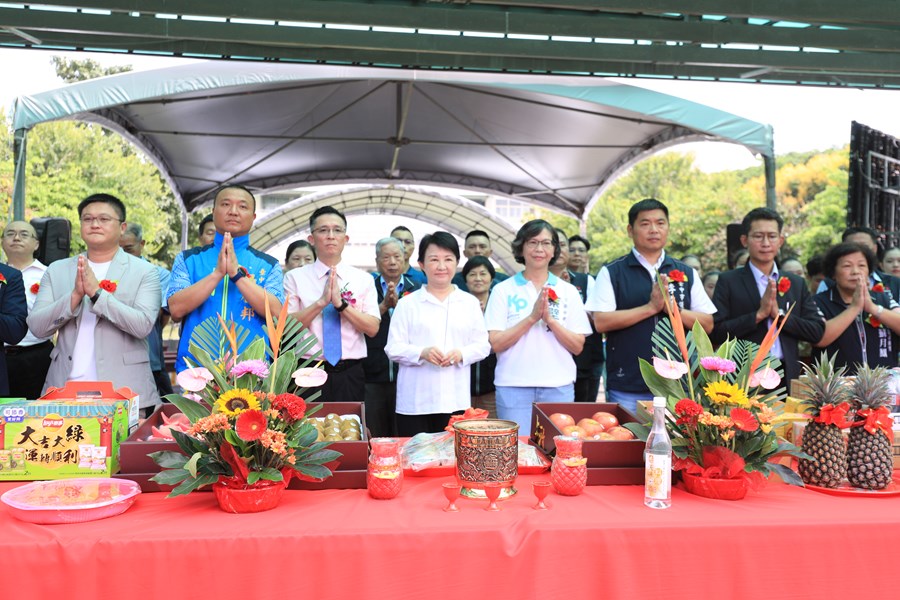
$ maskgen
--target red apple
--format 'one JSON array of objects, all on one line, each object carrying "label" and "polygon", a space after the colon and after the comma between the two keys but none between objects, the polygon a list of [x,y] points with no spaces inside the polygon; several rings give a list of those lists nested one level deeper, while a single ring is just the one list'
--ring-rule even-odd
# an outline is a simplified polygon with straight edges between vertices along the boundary
[{"label": "red apple", "polygon": [[584,429],[576,425],[567,425],[562,430],[563,434],[568,436],[575,437],[583,439],[588,437]]},{"label": "red apple", "polygon": [[606,431],[611,435],[617,440],[627,440],[636,439],[632,432],[625,428],[620,426],[615,427]]},{"label": "red apple", "polygon": [[554,425],[561,431],[562,431],[565,426],[575,425],[575,420],[571,415],[563,413],[552,413],[549,418]]},{"label": "red apple", "polygon": [[611,428],[620,425],[615,415],[609,412],[597,411],[591,418],[596,421],[602,425],[605,431]]},{"label": "red apple", "polygon": [[592,437],[604,431],[604,427],[599,423],[593,419],[588,418],[584,418],[578,421],[577,426],[578,426],[585,430],[586,434],[590,437]]},{"label": "red apple", "polygon": [[600,441],[609,440],[615,440],[616,438],[612,435],[606,432],[602,432],[592,437],[594,438],[593,439]]}]

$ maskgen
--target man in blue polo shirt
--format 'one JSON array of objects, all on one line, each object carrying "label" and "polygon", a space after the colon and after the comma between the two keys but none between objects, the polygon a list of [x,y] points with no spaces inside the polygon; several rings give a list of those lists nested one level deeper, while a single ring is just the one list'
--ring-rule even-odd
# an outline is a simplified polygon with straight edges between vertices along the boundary
[{"label": "man in blue polo shirt", "polygon": [[669,232],[668,208],[656,199],[645,199],[633,205],[629,211],[627,232],[634,244],[633,251],[611,262],[600,270],[585,309],[592,312],[596,331],[607,334],[607,399],[635,412],[638,400],[650,400],[652,395],[644,383],[639,368],[639,358],[652,359],[651,336],[657,323],[665,314],[664,299],[657,284],[657,274],[667,277],[669,290],[679,305],[685,329],[689,330],[698,321],[707,333],[712,330],[715,308],[705,291],[694,269],[667,255],[664,250]]},{"label": "man in blue polo shirt", "polygon": [[171,280],[167,294],[169,313],[176,319],[184,319],[184,323],[175,367],[178,372],[197,364],[188,352],[190,338],[194,328],[209,317],[221,314],[223,318],[249,330],[250,334],[239,350],[243,349],[258,337],[264,335],[265,315],[265,304],[267,296],[272,314],[278,314],[284,299],[281,268],[277,259],[249,246],[249,233],[255,218],[255,199],[249,190],[239,185],[229,185],[218,190],[214,198],[213,221],[216,227],[215,239],[212,245],[189,249],[180,253],[173,264]]}]

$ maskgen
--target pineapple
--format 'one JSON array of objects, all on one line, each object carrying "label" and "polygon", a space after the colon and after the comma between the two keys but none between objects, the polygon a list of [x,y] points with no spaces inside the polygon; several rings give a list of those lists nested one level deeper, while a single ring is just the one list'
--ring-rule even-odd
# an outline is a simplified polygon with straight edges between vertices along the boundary
[{"label": "pineapple", "polygon": [[892,444],[885,432],[877,428],[874,434],[869,432],[861,424],[866,422],[866,416],[859,416],[859,412],[868,409],[875,411],[888,404],[891,398],[889,387],[890,375],[886,369],[879,367],[872,369],[864,365],[858,369],[856,379],[853,386],[853,393],[856,403],[857,414],[855,423],[861,423],[850,431],[847,452],[848,463],[847,474],[850,484],[856,487],[871,490],[879,490],[885,488],[892,480],[893,467]]},{"label": "pineapple", "polygon": [[836,488],[846,480],[846,448],[841,429],[835,424],[818,422],[817,418],[825,406],[836,406],[848,400],[848,391],[841,379],[847,368],[834,369],[834,356],[830,358],[825,354],[815,362],[812,368],[804,364],[804,372],[809,377],[806,402],[808,406],[806,413],[813,417],[806,426],[803,433],[801,449],[815,460],[799,458],[799,473],[804,483],[821,487]]}]

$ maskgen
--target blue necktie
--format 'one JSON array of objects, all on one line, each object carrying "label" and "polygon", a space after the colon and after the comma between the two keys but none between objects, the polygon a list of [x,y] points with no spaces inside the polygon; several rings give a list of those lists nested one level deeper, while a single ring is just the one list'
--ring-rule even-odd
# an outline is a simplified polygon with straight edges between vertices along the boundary
[{"label": "blue necktie", "polygon": [[341,324],[341,317],[331,302],[322,310],[323,324],[323,338],[322,343],[324,356],[327,362],[332,365],[336,365],[341,359],[342,355]]}]

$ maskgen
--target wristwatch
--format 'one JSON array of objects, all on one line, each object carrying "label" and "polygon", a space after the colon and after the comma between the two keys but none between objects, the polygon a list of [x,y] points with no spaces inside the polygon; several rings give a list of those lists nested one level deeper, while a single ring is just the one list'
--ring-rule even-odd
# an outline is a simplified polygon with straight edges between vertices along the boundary
[{"label": "wristwatch", "polygon": [[335,309],[338,313],[343,312],[349,305],[349,304],[346,299],[341,298],[343,299],[340,306]]},{"label": "wristwatch", "polygon": [[242,266],[238,266],[236,274],[230,277],[230,282],[235,283],[242,278],[249,276],[248,270]]},{"label": "wristwatch", "polygon": [[90,301],[94,304],[100,299],[102,288],[98,288],[96,292],[90,297]]}]

